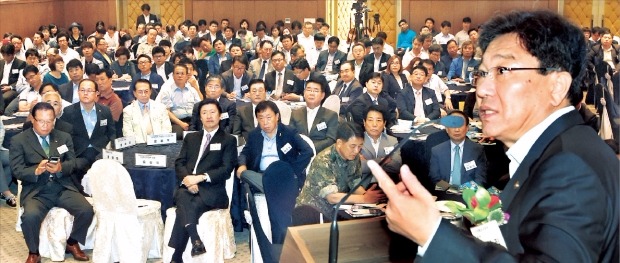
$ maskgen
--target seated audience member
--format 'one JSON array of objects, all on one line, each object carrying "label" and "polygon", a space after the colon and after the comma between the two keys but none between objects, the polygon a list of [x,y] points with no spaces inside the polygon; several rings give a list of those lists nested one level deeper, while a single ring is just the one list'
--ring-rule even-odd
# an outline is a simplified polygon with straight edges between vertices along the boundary
[{"label": "seated audience member", "polygon": [[100,69],[97,65],[93,64],[89,64],[84,67],[84,71],[87,78],[93,81],[96,81],[96,76]]},{"label": "seated audience member", "polygon": [[304,100],[306,103],[306,107],[299,108],[292,111],[291,118],[289,126],[296,129],[299,133],[308,136],[312,141],[317,153],[330,146],[335,142],[338,126],[338,115],[334,112],[321,106],[321,102],[325,96],[321,83],[311,79],[307,83],[304,92]]},{"label": "seated audience member", "polygon": [[226,48],[230,50],[230,48],[232,45],[236,45],[240,47],[241,47],[241,40],[235,36],[236,33],[234,28],[228,26],[224,28],[223,32],[224,40]]},{"label": "seated audience member", "polygon": [[[26,50],[25,54],[26,60],[25,59],[26,65],[30,65],[35,66],[39,69],[39,74],[44,78],[50,71],[49,67],[48,67],[47,63],[40,63],[40,58],[39,54],[36,50],[31,48],[31,49]],[[19,93],[29,86],[27,81],[23,74],[23,68],[19,72],[19,76],[18,81],[14,84],[15,90]],[[43,78],[43,83],[50,82],[52,81],[46,81]],[[61,69],[65,66],[63,62],[63,66]]]},{"label": "seated audience member", "polygon": [[116,60],[110,65],[110,69],[114,72],[113,79],[120,79],[124,80],[129,81],[133,80],[137,74],[136,71],[136,67],[132,61],[128,61],[131,56],[128,49],[124,47],[119,47],[115,52]]},{"label": "seated audience member", "polygon": [[177,133],[177,139],[180,140],[183,138],[183,131],[188,131],[190,127],[193,106],[201,100],[201,98],[197,90],[189,86],[188,81],[189,75],[188,68],[184,65],[178,64],[174,66],[173,73],[173,82],[168,82],[162,87],[160,93],[155,100],[165,105],[172,124],[172,132]]},{"label": "seated audience member", "polygon": [[424,40],[424,36],[420,35],[413,40],[412,46],[413,46],[411,50],[405,53],[402,60],[402,65],[405,69],[414,58],[427,59],[428,57],[428,53],[422,52],[422,48]]},{"label": "seated audience member", "polygon": [[440,45],[434,44],[429,47],[429,58],[433,63],[433,65],[434,71],[432,72],[441,78],[444,78],[447,74],[449,70],[450,65],[446,65],[440,60],[441,56],[442,48]]},{"label": "seated audience member", "polygon": [[[0,145],[0,198],[4,200],[8,206],[13,207],[17,207],[17,197],[14,195],[9,187],[13,181],[13,177],[10,165],[9,154],[9,150]],[[0,142],[4,142],[5,134],[5,130],[4,126],[2,122],[0,122]]]},{"label": "seated audience member", "polygon": [[364,115],[367,109],[372,105],[382,105],[386,110],[387,115],[386,118],[386,127],[388,128],[396,124],[396,108],[397,104],[395,100],[381,90],[383,90],[383,84],[380,72],[373,72],[366,84],[367,93],[361,95],[349,105],[347,111],[350,116],[352,121],[361,126],[363,125]]},{"label": "seated audience member", "polygon": [[163,89],[164,83],[163,78],[156,73],[151,70],[152,66],[151,61],[151,57],[144,54],[138,56],[137,61],[139,71],[132,80],[132,84],[130,89],[133,93],[134,86],[138,79],[143,79],[147,80],[151,83],[152,87],[151,99],[155,99],[160,91]]},{"label": "seated audience member", "polygon": [[[236,165],[237,154],[236,141],[234,137],[219,128],[220,115],[222,110],[216,100],[206,99],[199,103],[200,117],[203,128],[198,132],[188,134],[184,139],[182,148],[175,162],[175,168],[178,180],[182,182],[175,193],[174,200],[177,207],[177,215],[168,245],[175,249],[172,258],[172,262],[183,262],[182,255],[187,245],[187,240],[191,239],[192,248],[191,255],[195,256],[206,253],[206,249],[197,231],[198,220],[203,213],[210,210],[227,208],[229,202],[225,187],[226,183]],[[214,246],[208,249],[216,249]]]},{"label": "seated audience member", "polygon": [[21,91],[18,97],[11,102],[5,109],[5,114],[10,115],[17,112],[30,112],[31,108],[36,104],[41,101],[40,89],[42,84],[42,78],[37,67],[35,66],[29,65],[24,68],[22,72],[29,86]]},{"label": "seated audience member", "polygon": [[44,75],[43,80],[44,83],[52,83],[57,86],[60,86],[69,82],[70,81],[67,75],[63,72],[65,63],[60,56],[55,56],[48,59],[50,71]]},{"label": "seated audience member", "polygon": [[224,93],[228,99],[232,100],[241,99],[247,98],[249,82],[251,81],[252,77],[250,72],[246,70],[248,67],[248,61],[246,55],[240,55],[232,57],[232,65],[231,69],[223,73],[222,72],[222,76],[223,86],[225,90]]},{"label": "seated audience member", "polygon": [[402,89],[406,87],[407,80],[406,76],[402,72],[402,67],[399,56],[393,54],[387,62],[388,66],[385,71],[381,72],[382,79],[384,86],[383,90],[391,97],[395,100],[400,93]]},{"label": "seated audience member", "polygon": [[[303,188],[297,200],[297,205],[309,205],[316,208],[328,218],[332,220],[333,210],[333,205],[337,203],[362,180],[362,174],[360,158],[360,152],[364,143],[364,135],[362,131],[356,124],[350,122],[346,122],[341,124],[338,128],[336,143],[320,152],[313,161],[308,171],[307,179]],[[345,202],[349,204],[362,203],[377,203],[385,199],[385,197],[381,190],[376,190],[376,184],[367,190],[362,186],[354,190],[353,194],[349,196]]]},{"label": "seated audience member", "polygon": [[215,52],[208,60],[208,71],[210,75],[219,75],[222,73],[220,70],[222,62],[226,61],[231,59],[231,55],[227,51],[226,47],[223,40],[218,38],[213,41],[213,45]]},{"label": "seated audience member", "polygon": [[439,33],[433,37],[433,42],[434,42],[440,45],[444,45],[447,44],[447,41],[455,39],[454,37],[455,36],[450,33],[451,31],[451,22],[447,21],[443,21],[441,24],[441,29],[440,33]]},{"label": "seated audience member", "polygon": [[[187,83],[189,88],[193,88],[197,92],[201,99],[203,99],[205,92],[204,87],[206,84],[206,73],[203,75],[201,69],[197,68],[195,61],[191,59],[186,56],[186,57],[180,59],[178,64],[185,65],[188,69],[188,76]],[[204,81],[200,81],[198,80],[204,77]]]},{"label": "seated audience member", "polygon": [[383,48],[383,52],[391,57],[391,56],[395,55],[394,50],[394,49],[391,45],[387,43],[387,35],[385,32],[381,31],[376,33],[376,38],[382,38],[384,42]]},{"label": "seated audience member", "polygon": [[96,74],[96,82],[98,86],[99,92],[99,97],[97,101],[98,104],[106,106],[109,108],[113,118],[115,122],[119,122],[122,111],[123,113],[123,108],[122,101],[112,88],[112,76],[113,74],[111,70],[103,69]]},{"label": "seated audience member", "polygon": [[349,61],[353,62],[352,63],[352,67],[351,67],[354,71],[354,75],[353,75],[355,79],[360,80],[360,77],[363,77],[363,75],[360,75],[363,64],[364,66],[365,48],[364,43],[360,42],[358,42],[353,45],[350,55],[351,59]]},{"label": "seated audience member", "polygon": [[[360,158],[362,166],[362,178],[366,178],[371,174],[367,164],[367,160],[373,160],[379,163],[382,159],[393,151],[395,146],[398,142],[396,138],[385,133],[386,123],[386,113],[384,107],[376,105],[371,105],[366,112],[363,124],[364,126],[364,143],[361,152]],[[390,176],[392,178],[398,178],[399,170],[402,163],[400,152],[398,149],[382,167]]]},{"label": "seated audience member", "polygon": [[254,78],[258,78],[260,79],[265,80],[265,75],[273,70],[273,66],[270,60],[273,50],[273,46],[271,42],[267,40],[259,42],[258,51],[258,58],[251,61],[248,69],[252,74]]},{"label": "seated audience member", "polygon": [[311,70],[315,71],[314,70],[317,63],[319,53],[323,50],[323,47],[325,42],[326,36],[321,33],[316,33],[313,38],[313,44],[310,48],[305,50],[306,55],[305,57],[309,64],[310,64]]},{"label": "seated audience member", "polygon": [[468,129],[469,119],[462,111],[456,110],[449,113],[449,115],[460,116],[465,120],[463,126],[456,128],[445,128],[451,140],[442,143],[432,148],[430,163],[429,176],[433,184],[437,184],[440,181],[448,182],[452,185],[459,186],[467,182],[473,181],[482,187],[486,187],[486,173],[487,161],[483,146],[472,141],[466,136]]},{"label": "seated audience member", "polygon": [[96,103],[99,92],[97,82],[86,79],[79,82],[79,103],[75,103],[65,108],[61,117],[62,120],[73,124],[73,127],[71,136],[74,142],[76,158],[76,171],[74,174],[78,184],[86,172],[99,156],[107,145],[116,138],[116,130],[112,114],[107,106]]},{"label": "seated audience member", "polygon": [[158,74],[165,81],[169,78],[173,70],[172,71],[173,66],[170,62],[166,61],[165,51],[163,47],[159,46],[152,48],[152,55],[154,63],[151,67],[151,72],[154,72]]},{"label": "seated audience member", "polygon": [[306,83],[310,80],[320,83],[322,87],[325,94],[325,98],[331,95],[331,91],[325,76],[324,76],[317,72],[312,71],[310,66],[307,60],[302,58],[303,59],[298,59],[293,63],[292,68],[297,79],[295,81],[295,91],[290,93],[284,93],[280,98],[284,100],[295,101],[303,101],[303,93],[306,87]]},{"label": "seated audience member", "polygon": [[328,39],[328,50],[322,50],[318,55],[318,59],[314,70],[321,72],[334,73],[338,73],[340,69],[341,64],[346,61],[346,54],[338,49],[339,44],[340,46],[340,41],[338,37],[333,36]]},{"label": "seated audience member", "polygon": [[0,71],[0,85],[4,102],[4,105],[8,105],[11,101],[17,97],[18,93],[15,91],[13,86],[16,84],[19,78],[19,70],[20,70],[26,67],[26,63],[22,60],[15,57],[15,48],[11,43],[6,45],[2,45],[0,49],[1,54],[3,59],[0,62],[0,66],[4,69]]},{"label": "seated audience member", "polygon": [[433,90],[423,87],[423,85],[427,77],[427,70],[423,65],[419,65],[413,69],[413,71],[409,78],[409,85],[402,92],[397,101],[399,112],[399,119],[411,120],[417,123],[421,123],[440,118],[440,108]]},{"label": "seated audience member", "polygon": [[296,198],[306,179],[305,169],[308,165],[313,154],[312,149],[299,135],[295,130],[281,123],[279,111],[275,103],[271,101],[262,101],[256,107],[255,114],[258,120],[259,126],[250,133],[246,144],[238,158],[237,176],[257,191],[263,193],[271,193],[265,195],[268,205],[268,212],[271,223],[273,244],[283,244],[287,228],[291,223],[291,217]]},{"label": "seated audience member", "polygon": [[234,44],[235,45],[230,45],[229,49],[228,47],[230,57],[226,60],[222,61],[220,65],[220,74],[222,74],[226,72],[232,68],[233,61],[232,58],[236,56],[245,56],[245,55],[242,50],[240,45]]},{"label": "seated audience member", "polygon": [[146,42],[139,44],[136,54],[138,56],[139,56],[143,54],[152,57],[152,49],[157,46],[156,40],[158,33],[157,35],[157,30],[154,28],[149,28],[147,34]]},{"label": "seated audience member", "polygon": [[292,52],[292,48],[294,44],[293,37],[290,35],[284,35],[280,37],[281,41],[281,50],[278,51],[280,51],[284,54],[286,62],[288,65],[291,61]]},{"label": "seated audience member", "polygon": [[66,33],[62,32],[57,35],[57,40],[59,55],[62,57],[67,65],[70,60],[75,59],[80,60],[80,54],[76,51],[73,48],[69,47],[69,37]]},{"label": "seated audience member", "polygon": [[154,100],[150,99],[152,90],[151,84],[147,80],[139,79],[135,84],[134,95],[136,100],[123,109],[123,136],[127,137],[132,136],[136,138],[136,143],[146,143],[148,135],[152,135],[165,133],[169,133],[172,131],[171,124],[165,105]]},{"label": "seated audience member", "polygon": [[[15,178],[22,181],[22,189],[20,198],[24,211],[21,217],[22,221],[21,226],[29,253],[26,262],[40,262],[39,247],[39,235],[42,221],[52,207],[58,207],[66,209],[74,218],[71,232],[67,240],[66,250],[73,255],[75,260],[88,261],[89,257],[81,250],[78,242],[85,244],[87,231],[92,222],[94,214],[93,208],[80,193],[71,178],[76,171],[75,155],[71,136],[64,132],[54,129],[55,115],[54,108],[47,103],[38,103],[32,108],[33,128],[16,135],[12,138],[10,151],[11,169]],[[54,162],[48,161],[50,157],[57,157],[60,159]]]},{"label": "seated audience member", "polygon": [[[458,57],[459,57],[459,46],[456,41],[457,40],[451,40],[449,41],[448,41],[446,46],[447,52],[447,54],[442,54],[442,56],[440,60],[445,66],[447,70],[449,71],[452,61]],[[447,75],[448,72],[443,73]]]},{"label": "seated audience member", "polygon": [[64,84],[59,86],[59,92],[63,99],[73,104],[74,103],[79,102],[80,98],[78,92],[79,83],[83,80],[84,76],[84,69],[82,64],[78,59],[74,59],[66,63],[66,69],[69,74],[70,82]]},{"label": "seated audience member", "polygon": [[271,60],[274,70],[266,74],[265,79],[266,90],[271,93],[271,98],[275,100],[283,99],[284,100],[299,101],[298,92],[295,85],[296,78],[294,71],[285,68],[286,63],[282,52],[278,51],[274,51],[271,56]]},{"label": "seated audience member", "polygon": [[101,69],[105,68],[103,62],[93,57],[94,52],[94,48],[92,43],[86,41],[81,44],[81,51],[83,55],[82,59],[81,57],[81,62],[86,69],[86,66],[90,64],[94,64],[98,66]]},{"label": "seated audience member", "polygon": [[383,52],[383,46],[384,42],[382,38],[373,38],[372,43],[373,53],[366,55],[364,59],[364,63],[361,69],[360,76],[360,84],[365,85],[366,81],[370,79],[371,75],[375,72],[379,72],[385,70],[388,66],[387,62],[391,56]]},{"label": "seated audience member", "polygon": [[341,101],[341,105],[340,116],[346,116],[346,110],[351,102],[353,102],[357,97],[363,93],[363,87],[360,83],[355,77],[355,67],[354,65],[355,61],[345,61],[341,66],[340,70],[339,79],[336,84],[332,93],[333,94],[338,95]]},{"label": "seated audience member", "polygon": [[302,58],[305,58],[305,51],[304,47],[298,44],[294,44],[291,48],[290,55],[291,57],[287,65],[286,66],[287,69],[291,69],[292,71],[292,66],[295,61]]},{"label": "seated audience member", "polygon": [[461,51],[461,56],[453,60],[449,71],[447,76],[448,80],[451,80],[461,82],[470,82],[470,76],[473,71],[477,70],[480,61],[473,59],[474,51],[474,44],[470,41],[465,41],[462,46]]},{"label": "seated audience member", "polygon": [[[237,114],[236,103],[228,99],[223,93],[224,89],[222,79],[219,75],[212,75],[207,79],[205,88],[206,94],[205,99],[211,99],[216,100],[222,109],[222,113],[220,115],[220,129],[221,129],[230,134],[232,132],[233,120]],[[189,130],[198,131],[203,127],[200,124],[200,119],[199,104],[197,104],[193,107],[192,114],[192,118],[190,128]],[[220,39],[216,39],[217,42]]]},{"label": "seated audience member", "polygon": [[261,102],[266,100],[266,89],[265,85],[263,81],[259,79],[254,79],[249,82],[248,86],[249,86],[247,93],[246,93],[251,103],[243,105],[237,110],[237,114],[233,122],[233,130],[231,134],[241,136],[241,141],[240,145],[244,145],[248,138],[250,132],[255,129],[258,125],[258,121],[255,114],[255,110],[257,105]]},{"label": "seated audience member", "polygon": [[109,69],[111,65],[114,60],[114,57],[111,58],[108,54],[108,45],[107,41],[103,38],[95,38],[96,48],[96,49],[93,55],[94,57],[102,62],[104,66],[104,68]]},{"label": "seated audience member", "polygon": [[[57,91],[48,91],[42,95],[42,101],[50,104],[54,109],[56,118],[54,126],[54,129],[65,132],[69,134],[73,133],[72,132],[73,126],[74,125],[59,118],[63,115],[63,101],[60,95]],[[33,124],[31,120],[27,120],[23,126],[23,130],[29,129],[33,127]],[[41,90],[48,89],[46,88],[54,85],[50,83],[47,83],[42,86]]]},{"label": "seated audience member", "polygon": [[[422,66],[426,68],[428,73],[426,80],[423,86],[430,89],[435,92],[437,102],[439,103],[441,108],[448,111],[454,109],[451,98],[451,94],[449,89],[447,85],[443,81],[440,77],[435,74],[433,74],[434,70],[434,65],[433,61],[429,59],[426,59],[421,61]],[[445,97],[445,102],[442,96],[442,93]]]}]

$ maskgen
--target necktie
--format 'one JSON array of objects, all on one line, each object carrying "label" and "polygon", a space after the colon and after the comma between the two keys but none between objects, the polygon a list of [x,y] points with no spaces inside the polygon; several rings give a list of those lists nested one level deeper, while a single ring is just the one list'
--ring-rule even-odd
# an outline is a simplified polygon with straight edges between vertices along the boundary
[{"label": "necktie", "polygon": [[145,122],[146,133],[147,135],[151,135],[153,134],[152,125],[149,112],[150,112],[149,109],[148,105],[144,105],[142,113],[143,117],[143,121]]},{"label": "necktie", "polygon": [[461,185],[461,165],[460,148],[457,144],[454,148],[454,156],[452,172],[451,179],[452,180],[451,184],[454,185]]},{"label": "necktie", "polygon": [[414,116],[419,117],[423,117],[425,116],[424,112],[422,99],[421,92],[419,91],[415,91],[415,99],[414,112]]},{"label": "necktie", "polygon": [[468,78],[467,73],[468,60],[464,59],[463,60],[463,65],[461,77],[463,80],[467,81]]},{"label": "necktie", "polygon": [[262,66],[261,65],[261,70],[259,74],[259,79],[264,79],[264,75],[266,70],[267,65],[267,61],[265,60],[264,59]]},{"label": "necktie", "polygon": [[341,97],[346,94],[347,84],[344,84],[342,87],[341,91],[340,92],[339,97]]},{"label": "necktie", "polygon": [[376,99],[374,99],[373,102],[374,105],[378,105],[378,100]]},{"label": "necktie", "polygon": [[283,77],[281,72],[279,72],[278,75],[277,83],[276,88],[275,95],[276,99],[279,99],[283,91]]},{"label": "necktie", "polygon": [[47,140],[46,141],[47,136],[43,136],[45,137],[41,137],[42,139],[41,145],[45,153],[45,154],[49,156],[50,146]]},{"label": "necktie", "polygon": [[202,151],[201,158],[205,155],[209,144],[211,139],[211,135],[205,131],[205,139],[206,141],[203,147]]}]

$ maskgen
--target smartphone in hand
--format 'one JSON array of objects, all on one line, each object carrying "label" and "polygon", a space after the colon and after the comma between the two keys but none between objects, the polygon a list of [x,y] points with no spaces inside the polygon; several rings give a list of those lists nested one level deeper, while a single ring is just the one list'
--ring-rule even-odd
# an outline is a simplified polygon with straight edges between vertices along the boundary
[{"label": "smartphone in hand", "polygon": [[52,164],[56,164],[60,161],[60,157],[56,156],[54,157],[50,157],[48,161],[48,163]]}]

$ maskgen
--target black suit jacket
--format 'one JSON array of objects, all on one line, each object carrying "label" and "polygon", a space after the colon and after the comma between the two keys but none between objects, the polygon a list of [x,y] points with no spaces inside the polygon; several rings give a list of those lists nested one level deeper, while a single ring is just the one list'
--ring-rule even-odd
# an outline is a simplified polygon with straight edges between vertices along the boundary
[{"label": "black suit jacket", "polygon": [[[308,114],[306,106],[293,110],[289,126],[297,130],[301,134],[308,136],[312,141],[315,147],[317,154],[326,148],[335,143],[338,129],[338,115],[333,111],[320,106],[318,110],[310,131],[308,131]],[[318,124],[326,125],[319,130]]]},{"label": "black suit jacket", "polygon": [[74,142],[75,154],[79,157],[91,144],[99,153],[111,141],[116,138],[116,134],[115,123],[109,108],[106,106],[95,103],[95,108],[97,117],[97,121],[91,136],[89,138],[80,107],[81,103],[75,103],[65,108],[61,117],[62,120],[73,124],[73,131],[71,135]]},{"label": "black suit jacket", "polygon": [[[364,93],[351,103],[348,108],[348,112],[351,116],[354,122],[358,124],[363,126],[364,114],[367,109],[373,104],[371,97],[368,93]],[[378,99],[378,104],[386,109],[388,116],[386,116],[386,127],[388,128],[392,126],[397,123],[396,116],[396,108],[397,104],[393,99],[384,93],[380,93]]]},{"label": "black suit jacket", "polygon": [[[383,90],[383,92],[387,93],[389,96],[396,100],[398,96],[401,92],[401,85],[403,88],[407,87],[407,82],[408,84],[407,78],[404,74],[400,73],[399,76],[401,81],[396,80],[396,79],[393,74],[382,72]],[[400,81],[400,85],[399,84]]]},{"label": "black suit jacket", "polygon": [[[465,138],[462,151],[461,166],[459,169],[461,170],[461,176],[460,180],[461,184],[471,181],[475,181],[479,185],[486,186],[486,168],[487,164],[486,157],[483,146],[473,142],[467,138]],[[448,182],[450,182],[451,170],[451,158],[453,154],[450,141],[446,141],[430,149],[432,153],[430,161],[429,176],[433,184],[435,184],[441,180]],[[465,163],[474,162],[477,167],[467,170],[465,167]]]},{"label": "black suit jacket", "polygon": [[[218,100],[219,104],[222,109],[222,113],[220,119],[219,128],[230,134],[232,131],[233,124],[233,120],[237,114],[235,102],[230,100],[226,97],[222,95]],[[192,116],[190,126],[190,130],[199,131],[203,129],[202,123],[200,119],[200,113],[198,107],[200,103],[199,102],[194,105],[192,112]]]},{"label": "black suit jacket", "polygon": [[[14,58],[13,65],[12,63],[11,69],[9,72],[8,85],[13,85],[18,81],[19,77],[19,73],[21,69],[25,68],[26,64],[25,62],[17,58]],[[4,70],[6,63],[6,61],[2,60],[0,62],[0,80],[5,77],[4,76]]]},{"label": "black suit jacket", "polygon": [[[211,182],[204,181],[198,184],[200,190],[198,194],[204,203],[209,207],[222,209],[228,207],[228,196],[225,188],[226,180],[230,178],[232,172],[236,166],[237,154],[236,139],[232,136],[220,129],[219,129],[211,139],[203,155],[199,157],[201,144],[204,134],[204,130],[197,132],[187,134],[183,141],[181,150],[175,162],[175,168],[178,180],[181,181],[188,175],[192,175],[195,166],[197,162],[196,174],[208,174],[210,178]],[[219,150],[215,146],[219,145]]]},{"label": "black suit jacket", "polygon": [[244,144],[248,141],[249,133],[257,127],[254,124],[254,116],[253,107],[251,103],[240,106],[235,117],[233,121],[233,125],[232,134],[237,135],[241,135],[243,140],[240,144]]},{"label": "black suit jacket", "polygon": [[156,15],[151,13],[150,15],[149,13],[149,18],[147,22],[143,14],[140,14],[137,18],[136,24],[136,28],[137,28],[139,24],[145,24],[159,22],[160,20]]},{"label": "black suit jacket", "polygon": [[[33,129],[28,129],[16,135],[11,139],[10,156],[10,161],[11,169],[15,178],[22,181],[22,189],[20,199],[23,200],[34,195],[44,188],[50,175],[47,171],[38,176],[35,174],[35,170],[41,161],[48,158],[41,146],[38,136],[34,133]],[[49,156],[59,156],[62,167],[62,172],[54,175],[55,179],[63,186],[67,189],[78,192],[77,188],[73,182],[71,176],[75,168],[75,154],[73,150],[73,143],[70,135],[64,132],[57,130],[53,130],[49,135],[50,152]],[[63,153],[65,146],[67,151]]]},{"label": "black suit jacket", "polygon": [[[167,61],[165,62],[164,63],[164,71],[167,79],[173,71],[173,66],[171,62]],[[152,64],[151,71],[153,73],[157,74],[157,69],[155,64]],[[163,76],[162,79],[164,78]]]},{"label": "black suit jacket", "polygon": [[[299,89],[299,87],[295,85],[298,80],[293,71],[288,69],[284,69],[284,74],[283,93],[294,93],[299,95],[303,95],[303,89]],[[266,91],[273,92],[276,88],[277,77],[277,73],[274,69],[272,72],[266,73],[265,80]]]},{"label": "black suit jacket", "polygon": [[[303,187],[306,175],[305,170],[308,165],[313,154],[312,150],[308,144],[299,135],[297,131],[279,122],[276,137],[276,144],[278,155],[280,160],[291,165],[297,177],[299,188]],[[238,159],[239,165],[246,165],[248,169],[256,172],[260,171],[260,163],[263,147],[263,136],[260,128],[256,128],[249,134],[249,138]],[[286,146],[291,148],[285,153],[282,149]]]},{"label": "black suit jacket", "polygon": [[[333,59],[332,72],[339,73],[341,64],[345,62],[348,55],[338,49],[335,54]],[[329,52],[328,50],[324,50],[319,53],[316,66],[315,65],[315,70],[321,72],[325,70],[329,57]]]},{"label": "black suit jacket", "polygon": [[[415,118],[414,114],[415,104],[415,96],[412,88],[408,83],[407,86],[401,91],[401,95],[397,99],[397,104],[398,106],[400,119],[409,120],[414,120]],[[425,117],[432,120],[440,117],[439,105],[436,99],[435,92],[425,87],[423,87],[422,90],[423,108]]]},{"label": "black suit jacket", "polygon": [[[221,74],[223,83],[225,90],[226,93],[230,93],[234,91],[234,76],[232,70],[233,69],[230,69]],[[246,70],[242,77],[241,82],[241,96],[242,98],[245,94],[245,93],[249,91],[249,89],[248,85],[250,80],[252,79],[251,72],[250,72]]]},{"label": "black suit jacket", "polygon": [[618,210],[620,206],[618,168],[620,164],[616,156],[591,128],[584,126],[580,116],[576,111],[572,111],[555,120],[536,141],[523,160],[501,194],[502,210],[510,215],[509,223],[499,226],[507,245],[507,250],[496,245],[475,240],[446,221],[442,221],[421,262],[453,262],[457,261],[480,262],[527,262],[544,261],[567,262],[618,262],[618,243],[619,231]]},{"label": "black suit jacket", "polygon": [[[310,80],[314,80],[320,83],[323,88],[325,95],[324,99],[331,95],[332,94],[325,76],[317,72],[310,72],[310,74],[308,78]],[[305,85],[306,81],[296,78],[295,85],[296,94],[301,95],[303,95],[303,93],[305,89]]]},{"label": "black suit jacket", "polygon": [[70,81],[67,83],[63,84],[59,86],[59,92],[62,98],[63,99],[71,103],[73,100],[73,83],[74,82]]},{"label": "black suit jacket", "polygon": [[353,80],[347,88],[341,92],[345,82],[339,79],[334,88],[333,94],[338,95],[341,101],[340,114],[342,116],[346,116],[348,106],[363,93],[363,88],[364,88],[361,84],[357,79],[353,79]]},{"label": "black suit jacket", "polygon": [[[360,83],[361,83],[363,87],[374,71],[374,66],[375,58],[374,53],[370,53],[364,57],[364,61],[360,72],[359,79]],[[382,53],[380,60],[379,71],[383,71],[388,67],[387,62],[390,57],[387,53]]]}]

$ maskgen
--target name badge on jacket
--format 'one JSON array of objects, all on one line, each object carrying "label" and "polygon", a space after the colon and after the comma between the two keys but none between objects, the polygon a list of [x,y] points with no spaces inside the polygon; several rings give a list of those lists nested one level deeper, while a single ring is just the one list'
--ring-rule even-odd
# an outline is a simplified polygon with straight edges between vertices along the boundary
[{"label": "name badge on jacket", "polygon": [[58,153],[61,155],[67,152],[68,152],[68,147],[64,144],[58,147],[57,148]]},{"label": "name badge on jacket", "polygon": [[220,119],[221,120],[228,119],[229,117],[229,116],[228,112],[225,112],[221,114]]},{"label": "name badge on jacket", "polygon": [[428,98],[430,99],[427,99],[424,101],[426,105],[431,105],[433,103],[432,99]]},{"label": "name badge on jacket", "polygon": [[387,63],[385,62],[383,62],[383,64],[382,62],[380,66],[383,67],[387,67]]},{"label": "name badge on jacket", "polygon": [[107,119],[103,119],[101,120],[100,121],[100,126],[107,126]]},{"label": "name badge on jacket", "polygon": [[292,148],[292,146],[288,143],[286,143],[281,149],[284,154],[287,154]]},{"label": "name badge on jacket", "polygon": [[325,122],[320,122],[322,123],[317,124],[317,126],[316,126],[318,131],[320,131],[327,128],[327,126]]},{"label": "name badge on jacket", "polygon": [[209,149],[214,151],[218,151],[221,150],[221,143],[214,143],[212,144],[211,144]]},{"label": "name badge on jacket", "polygon": [[19,73],[19,69],[12,69],[11,72],[11,74],[18,74]]},{"label": "name badge on jacket", "polygon": [[287,80],[286,84],[287,82],[287,85],[294,85],[294,80],[289,80],[291,79]]},{"label": "name badge on jacket", "polygon": [[477,168],[476,164],[474,160],[464,163],[465,170],[467,171]]}]

